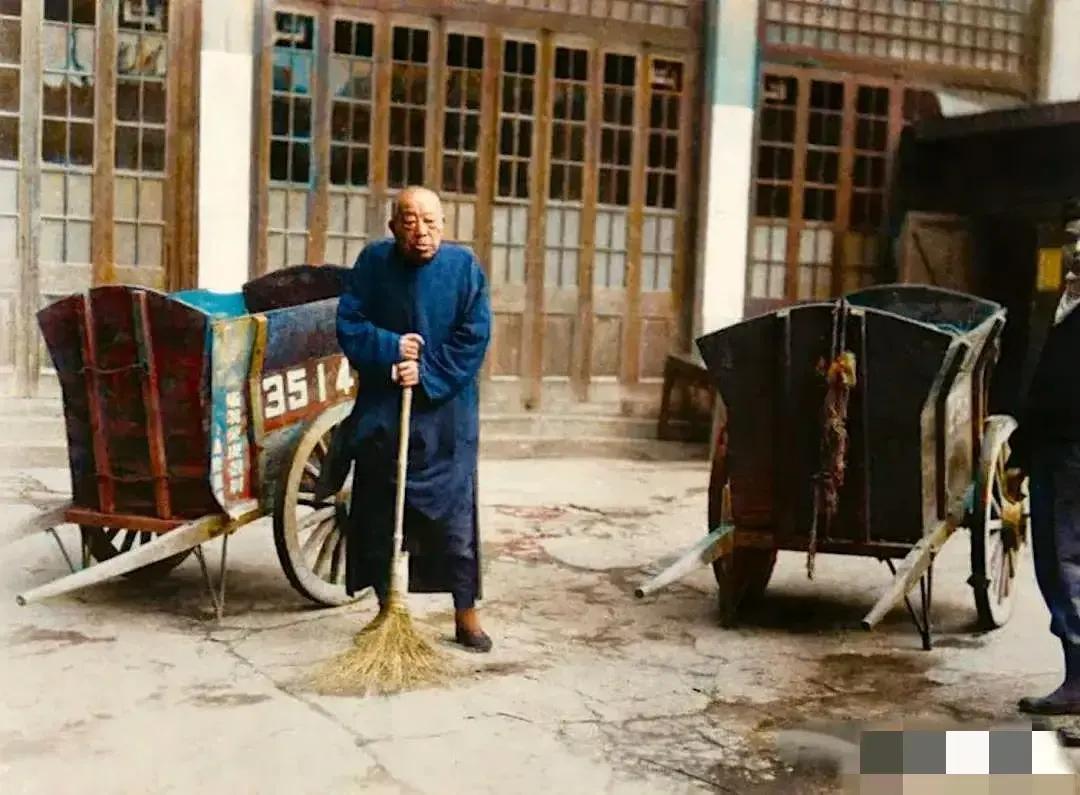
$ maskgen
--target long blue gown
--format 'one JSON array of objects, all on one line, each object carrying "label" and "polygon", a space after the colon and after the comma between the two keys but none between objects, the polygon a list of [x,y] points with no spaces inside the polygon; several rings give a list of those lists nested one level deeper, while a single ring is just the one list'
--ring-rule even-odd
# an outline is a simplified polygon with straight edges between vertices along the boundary
[{"label": "long blue gown", "polygon": [[380,594],[387,584],[392,544],[397,457],[402,389],[391,380],[391,367],[399,361],[399,336],[412,331],[421,335],[425,342],[420,359],[420,384],[414,388],[406,492],[405,543],[410,552],[410,592],[451,592],[463,608],[480,595],[480,557],[477,512],[477,473],[479,417],[477,378],[490,340],[491,313],[484,272],[471,249],[445,242],[429,262],[417,266],[404,260],[392,238],[367,244],[349,274],[338,306],[337,329],[339,344],[359,376],[356,406],[346,425],[355,470],[347,551],[346,587],[350,594],[372,585]]}]

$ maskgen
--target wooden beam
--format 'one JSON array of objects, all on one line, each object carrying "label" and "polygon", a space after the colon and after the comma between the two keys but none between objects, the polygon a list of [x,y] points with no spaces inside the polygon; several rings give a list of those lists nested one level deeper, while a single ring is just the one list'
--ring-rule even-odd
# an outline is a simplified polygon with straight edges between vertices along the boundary
[{"label": "wooden beam", "polygon": [[337,0],[337,6],[344,8],[365,9],[397,14],[429,17],[438,16],[449,22],[474,22],[480,12],[485,22],[497,28],[520,31],[541,30],[557,35],[592,37],[599,41],[617,41],[628,44],[649,44],[656,47],[678,50],[696,49],[701,46],[702,29],[693,25],[693,14],[689,15],[686,26],[653,25],[581,14],[568,14],[535,10],[516,5],[486,2],[480,10],[475,3],[464,3],[459,0]]},{"label": "wooden beam", "polygon": [[97,40],[95,64],[95,156],[92,205],[93,209],[92,240],[92,282],[95,286],[115,282],[114,215],[116,113],[118,0],[100,0],[97,9]]},{"label": "wooden beam", "polygon": [[184,0],[169,6],[169,55],[167,81],[167,150],[168,154],[166,204],[166,263],[165,284],[170,291],[197,287],[198,282],[198,185],[197,168],[199,85],[198,81],[201,45],[201,4],[192,0]]},{"label": "wooden beam", "polygon": [[[491,266],[493,210],[496,184],[498,124],[500,94],[499,89],[502,64],[502,39],[493,26],[487,26],[484,39],[484,61],[482,77],[480,130],[477,176],[477,196],[474,246],[483,266],[491,294],[492,270]],[[485,358],[481,374],[481,383],[489,382],[493,373],[494,357],[489,354],[493,345],[489,345],[489,353]],[[492,335],[496,334],[493,322]]]},{"label": "wooden beam", "polygon": [[[793,302],[797,299],[799,274],[798,269],[799,241],[803,225],[803,202],[808,131],[809,101],[812,77],[808,76],[797,77],[796,123],[795,127],[793,169],[790,191],[785,260],[785,302]],[[758,141],[754,140],[752,158],[756,162]],[[773,277],[770,271],[769,280]]]},{"label": "wooden beam", "polygon": [[547,197],[550,175],[550,156],[552,123],[551,114],[554,44],[550,31],[542,31],[538,44],[538,59],[535,84],[534,123],[529,177],[530,195],[528,237],[526,253],[526,308],[523,322],[525,352],[525,388],[523,392],[524,409],[531,410],[540,409],[543,372],[543,349],[545,324],[544,307],[544,263]]},{"label": "wooden beam", "polygon": [[774,44],[762,44],[762,56],[764,61],[797,66],[879,77],[885,79],[897,79],[932,86],[1011,94],[1023,98],[1033,97],[1028,73],[1014,74],[932,64],[844,54],[794,45]]},{"label": "wooden beam", "polygon": [[425,181],[430,189],[440,193],[442,186],[442,141],[444,125],[446,98],[447,67],[446,63],[447,31],[445,18],[436,18],[436,24],[430,35],[430,42],[428,67],[429,71],[426,120],[425,125]]},{"label": "wooden beam", "polygon": [[603,52],[595,43],[589,50],[589,80],[587,92],[585,156],[582,197],[581,258],[578,276],[578,308],[573,339],[571,367],[571,385],[575,398],[583,402],[588,400],[591,374],[594,317],[593,310],[593,287],[595,260],[599,153],[602,128],[603,92]]},{"label": "wooden beam", "polygon": [[624,387],[633,386],[639,382],[642,325],[641,316],[641,297],[644,207],[646,196],[646,165],[647,135],[651,94],[650,85],[650,52],[646,46],[636,58],[637,64],[634,98],[634,119],[628,224],[626,289],[626,309],[620,378]]},{"label": "wooden beam", "polygon": [[311,136],[312,156],[314,171],[313,190],[308,192],[308,233],[306,261],[310,264],[323,264],[326,259],[327,231],[329,216],[330,126],[330,52],[333,45],[332,19],[330,9],[324,6],[315,15],[317,30],[314,38],[315,54],[315,71],[313,77],[313,112]]},{"label": "wooden beam", "polygon": [[[833,235],[832,258],[832,295],[839,295],[843,293],[847,264],[844,260],[844,235],[850,228],[850,215],[853,202],[855,151],[856,113],[859,85],[856,80],[849,76],[841,81],[844,88],[844,101],[842,107],[841,134],[836,191],[835,216],[832,225]],[[816,285],[817,275],[815,271],[814,277]]]},{"label": "wooden beam", "polygon": [[20,104],[20,163],[18,209],[20,268],[19,290],[15,326],[15,373],[16,393],[21,396],[35,395],[38,381],[38,339],[36,316],[40,294],[39,258],[41,227],[41,149],[40,145],[42,64],[41,37],[43,10],[40,2],[23,3],[21,23],[21,64],[22,68]]},{"label": "wooden beam", "polygon": [[701,113],[699,100],[696,57],[689,57],[684,60],[680,98],[676,187],[676,205],[678,214],[675,227],[675,248],[673,268],[671,276],[671,305],[675,328],[674,344],[681,353],[689,349],[693,316],[693,237],[692,233],[697,203],[693,190],[696,154],[699,148],[695,131],[702,127],[694,123]]},{"label": "wooden beam", "polygon": [[269,178],[271,118],[271,104],[273,52],[274,16],[272,0],[257,0],[255,11],[255,27],[258,43],[256,47],[252,129],[255,145],[252,161],[251,184],[252,213],[249,250],[251,261],[249,271],[252,278],[264,275],[268,270],[268,249],[267,234],[269,219]]},{"label": "wooden beam", "polygon": [[373,238],[381,237],[385,232],[386,219],[384,209],[388,191],[388,177],[390,97],[392,78],[392,22],[389,14],[381,14],[376,24],[374,45],[375,91],[373,114],[374,120],[370,152],[372,173],[371,195],[374,203],[374,211],[371,215],[374,228],[368,230]]}]

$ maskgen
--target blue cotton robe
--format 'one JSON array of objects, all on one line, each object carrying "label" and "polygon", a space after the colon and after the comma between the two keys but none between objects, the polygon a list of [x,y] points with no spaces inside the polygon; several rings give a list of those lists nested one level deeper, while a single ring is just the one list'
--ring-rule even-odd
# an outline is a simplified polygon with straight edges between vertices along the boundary
[{"label": "blue cotton robe", "polygon": [[367,244],[347,277],[338,308],[337,329],[339,344],[359,376],[356,406],[345,427],[355,466],[347,555],[346,586],[350,594],[386,580],[392,543],[394,503],[402,388],[392,382],[391,369],[400,360],[400,336],[414,331],[425,339],[420,361],[420,383],[414,387],[406,491],[406,545],[410,552],[410,592],[450,592],[454,586],[449,557],[468,560],[475,594],[480,596],[479,549],[476,490],[479,426],[477,378],[490,340],[491,314],[484,272],[471,249],[445,242],[429,262],[417,266],[404,260],[392,238]]}]

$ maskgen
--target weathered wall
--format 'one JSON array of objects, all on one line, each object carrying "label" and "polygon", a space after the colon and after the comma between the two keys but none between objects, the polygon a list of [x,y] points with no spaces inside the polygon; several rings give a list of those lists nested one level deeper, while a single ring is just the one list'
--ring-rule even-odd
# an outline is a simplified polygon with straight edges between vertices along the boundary
[{"label": "weathered wall", "polygon": [[199,84],[199,262],[198,283],[200,287],[221,291],[237,291],[249,274],[249,234],[251,211],[251,137],[253,113],[253,77],[255,42],[254,3],[212,2],[203,2],[201,65]]},{"label": "weathered wall", "polygon": [[737,0],[708,0],[705,63],[704,127],[701,137],[701,173],[694,316],[694,336],[732,324],[742,318],[744,302],[750,185],[754,129],[754,110],[758,65],[757,28],[758,2]]},{"label": "weathered wall", "polygon": [[1080,99],[1080,0],[1049,0],[1043,35],[1042,77],[1040,95],[1041,101],[1054,102],[1074,101]]}]

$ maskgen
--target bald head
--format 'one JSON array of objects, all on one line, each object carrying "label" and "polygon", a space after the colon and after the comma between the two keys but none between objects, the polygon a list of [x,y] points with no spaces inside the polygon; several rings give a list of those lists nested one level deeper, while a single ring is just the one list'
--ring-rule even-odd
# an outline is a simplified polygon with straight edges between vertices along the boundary
[{"label": "bald head", "polygon": [[415,262],[425,262],[434,257],[442,241],[444,222],[443,209],[438,195],[429,189],[418,186],[410,186],[401,191],[395,200],[392,215],[389,221],[389,227],[406,259]]}]

